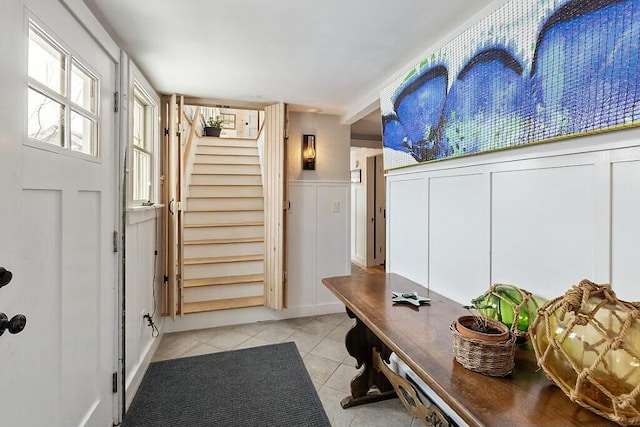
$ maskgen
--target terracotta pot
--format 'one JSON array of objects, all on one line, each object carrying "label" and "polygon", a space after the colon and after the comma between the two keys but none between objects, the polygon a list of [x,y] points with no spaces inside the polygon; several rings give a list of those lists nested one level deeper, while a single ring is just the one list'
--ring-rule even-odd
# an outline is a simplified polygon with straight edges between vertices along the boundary
[{"label": "terracotta pot", "polygon": [[462,335],[471,339],[493,342],[501,342],[509,339],[509,328],[505,325],[492,319],[483,318],[487,326],[498,331],[498,333],[486,333],[474,330],[472,327],[477,321],[477,317],[469,315],[470,316],[462,316],[456,320],[456,330]]}]

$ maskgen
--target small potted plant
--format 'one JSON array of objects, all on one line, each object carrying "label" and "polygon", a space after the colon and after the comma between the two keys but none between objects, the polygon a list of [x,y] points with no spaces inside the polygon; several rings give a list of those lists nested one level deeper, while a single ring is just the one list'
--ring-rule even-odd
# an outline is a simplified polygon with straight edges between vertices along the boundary
[{"label": "small potted plant", "polygon": [[515,336],[506,325],[494,320],[476,314],[474,315],[462,316],[452,322],[450,327],[452,338],[453,349],[455,360],[467,369],[489,376],[505,376],[512,372],[515,363]]},{"label": "small potted plant", "polygon": [[210,136],[219,137],[221,132],[223,121],[221,118],[216,118],[212,117],[212,116],[205,120],[204,116],[201,116],[201,119],[203,127],[203,136]]}]

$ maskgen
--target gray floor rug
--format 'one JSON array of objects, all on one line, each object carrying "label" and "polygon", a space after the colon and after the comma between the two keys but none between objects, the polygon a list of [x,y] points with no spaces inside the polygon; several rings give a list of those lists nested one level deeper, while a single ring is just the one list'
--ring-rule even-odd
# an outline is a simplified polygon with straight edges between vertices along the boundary
[{"label": "gray floor rug", "polygon": [[123,427],[232,427],[236,426],[303,427],[330,427],[329,421],[295,344],[289,342],[279,344],[211,354],[151,363],[124,419]]}]

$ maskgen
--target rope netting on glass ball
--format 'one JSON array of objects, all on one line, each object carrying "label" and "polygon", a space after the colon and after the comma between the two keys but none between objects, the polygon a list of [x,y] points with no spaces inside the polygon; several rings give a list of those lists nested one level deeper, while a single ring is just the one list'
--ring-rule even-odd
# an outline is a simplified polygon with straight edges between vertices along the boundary
[{"label": "rope netting on glass ball", "polygon": [[511,333],[520,341],[526,339],[530,325],[535,318],[538,310],[543,303],[543,300],[535,296],[530,292],[513,285],[496,283],[492,285],[485,294],[472,300],[472,305],[468,308],[475,308],[481,315],[498,321],[506,325],[511,329]]},{"label": "rope netting on glass ball", "polygon": [[621,425],[640,424],[640,368],[640,303],[620,301],[609,285],[599,285],[584,279],[560,297],[550,300],[541,307],[530,331],[533,346],[539,365],[553,382],[558,385],[571,400],[592,411]]}]

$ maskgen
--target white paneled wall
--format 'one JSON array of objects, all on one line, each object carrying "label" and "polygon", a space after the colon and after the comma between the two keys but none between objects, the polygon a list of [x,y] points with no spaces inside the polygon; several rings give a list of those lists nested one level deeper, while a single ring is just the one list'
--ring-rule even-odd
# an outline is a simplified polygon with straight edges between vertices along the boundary
[{"label": "white paneled wall", "polygon": [[640,296],[638,291],[640,283],[640,264],[639,259],[640,249],[640,153],[638,148],[628,162],[618,156],[612,161],[611,210],[611,279],[620,297],[627,300],[640,300]]},{"label": "white paneled wall", "polygon": [[[126,320],[126,371],[127,399],[129,404],[160,340],[152,337],[152,330],[143,316],[148,313],[152,314],[154,310],[153,288],[155,268],[155,305],[157,309],[153,320],[161,331],[163,324],[161,298],[160,292],[162,283],[162,267],[163,257],[162,250],[161,205],[154,208],[145,208],[131,209],[127,214],[128,219],[126,233],[126,291],[125,298]],[[158,256],[156,261],[155,254],[158,250]]]},{"label": "white paneled wall", "polygon": [[[408,176],[400,180],[388,180],[387,188],[387,271],[400,273],[404,276],[425,286],[428,270],[428,185],[424,178]],[[391,270],[390,259],[393,266]]]},{"label": "white paneled wall", "polygon": [[448,297],[465,304],[482,293],[493,283],[512,283],[549,299],[560,295],[584,278],[601,283],[610,282],[621,299],[640,300],[640,265],[637,261],[640,247],[640,149],[636,144],[640,131],[633,129],[423,165],[388,172],[387,181],[388,271],[401,274]]},{"label": "white paneled wall", "polygon": [[350,218],[348,205],[350,184],[346,182],[308,181],[289,181],[289,198],[291,206],[287,214],[288,254],[289,275],[288,280],[288,311],[312,314],[343,310],[343,305],[322,285],[322,278],[350,274],[350,242],[349,238]]}]

